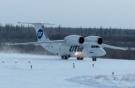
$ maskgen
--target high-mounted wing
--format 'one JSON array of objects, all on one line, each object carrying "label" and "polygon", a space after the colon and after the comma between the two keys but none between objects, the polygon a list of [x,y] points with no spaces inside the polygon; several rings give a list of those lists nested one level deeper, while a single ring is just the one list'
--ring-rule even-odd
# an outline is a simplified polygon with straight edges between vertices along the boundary
[{"label": "high-mounted wing", "polygon": [[128,50],[128,47],[121,47],[110,45],[106,44],[102,44],[102,47],[105,48],[115,49],[120,50]]}]

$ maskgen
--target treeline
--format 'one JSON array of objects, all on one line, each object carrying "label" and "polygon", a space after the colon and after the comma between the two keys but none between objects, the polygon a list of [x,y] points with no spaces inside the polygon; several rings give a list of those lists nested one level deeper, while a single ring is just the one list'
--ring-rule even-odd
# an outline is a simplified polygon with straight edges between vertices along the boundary
[{"label": "treeline", "polygon": [[68,28],[60,27],[52,28],[54,27],[50,28],[51,27],[47,28],[46,28],[51,39],[62,39],[66,36],[72,34],[78,34],[84,36],[89,36],[94,35],[103,37],[105,43],[107,43],[115,45],[122,46],[135,47],[135,30],[131,29],[124,29],[108,28]]},{"label": "treeline", "polygon": [[23,26],[19,26],[7,25],[4,26],[0,25],[0,41],[1,43],[10,42],[20,42],[35,41],[36,39],[35,32],[33,28],[28,26],[27,27]]},{"label": "treeline", "polygon": [[[84,36],[88,36],[95,35],[103,37],[105,43],[113,45],[129,47],[135,47],[135,30],[131,29],[127,29],[109,28],[101,28],[103,27],[97,28],[76,28],[66,27],[62,27],[58,26],[60,27],[45,27],[45,31],[46,31],[50,39],[53,40],[58,39],[56,40],[62,39],[66,36],[72,34],[76,34]],[[36,41],[36,37],[35,32],[33,27],[31,26],[15,25],[17,26],[10,25],[6,25],[4,26],[0,25],[0,38],[1,50],[3,50],[3,46],[2,48],[3,43],[10,42],[31,42]],[[108,53],[107,53],[106,57],[113,58],[120,58],[131,59],[135,59],[135,51],[129,51],[131,50],[126,51],[114,50],[110,49],[106,49]],[[31,46],[33,47],[32,49],[30,45],[29,47],[27,46],[19,46],[18,48],[24,52],[30,52],[34,51],[38,53],[41,49],[41,46],[38,51],[37,47],[40,47],[38,46]],[[17,47],[15,46],[11,46],[15,48]],[[26,47],[27,49],[24,48]],[[43,49],[42,51],[44,52]]]}]

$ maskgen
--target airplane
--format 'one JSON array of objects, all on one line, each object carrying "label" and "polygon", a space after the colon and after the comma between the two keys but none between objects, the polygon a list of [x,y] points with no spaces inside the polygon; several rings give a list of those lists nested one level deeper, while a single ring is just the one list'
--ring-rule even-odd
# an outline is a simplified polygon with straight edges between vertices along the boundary
[{"label": "airplane", "polygon": [[86,57],[91,57],[92,59],[92,61],[96,61],[98,57],[105,56],[106,54],[106,50],[105,52],[104,47],[110,48],[114,49],[127,50],[127,48],[120,47],[108,45],[107,44],[103,44],[103,38],[99,36],[90,36],[84,37],[80,35],[69,35],[63,38],[65,39],[61,40],[50,40],[46,32],[46,30],[44,26],[47,25],[51,25],[53,24],[45,23],[28,23],[18,22],[24,24],[29,24],[33,25],[36,33],[37,39],[37,41],[35,42],[18,43],[10,44],[11,45],[25,45],[32,44],[39,45],[41,46],[49,52],[50,52],[55,55],[61,56],[61,59],[66,60],[67,60],[71,57],[76,57],[78,61],[79,60],[83,60]]}]

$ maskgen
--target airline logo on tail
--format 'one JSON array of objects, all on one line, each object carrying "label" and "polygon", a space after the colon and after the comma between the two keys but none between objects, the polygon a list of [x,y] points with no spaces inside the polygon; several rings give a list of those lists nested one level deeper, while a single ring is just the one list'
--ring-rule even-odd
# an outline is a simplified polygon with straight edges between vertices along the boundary
[{"label": "airline logo on tail", "polygon": [[42,38],[43,34],[43,29],[39,29],[37,33],[37,38],[40,39]]},{"label": "airline logo on tail", "polygon": [[20,23],[23,24],[30,24],[34,25],[34,28],[36,32],[37,41],[41,42],[42,41],[48,41],[50,39],[46,36],[46,32],[44,32],[44,28],[45,30],[44,25],[53,25],[55,24],[45,23],[32,23],[22,22],[18,22],[20,25]]}]

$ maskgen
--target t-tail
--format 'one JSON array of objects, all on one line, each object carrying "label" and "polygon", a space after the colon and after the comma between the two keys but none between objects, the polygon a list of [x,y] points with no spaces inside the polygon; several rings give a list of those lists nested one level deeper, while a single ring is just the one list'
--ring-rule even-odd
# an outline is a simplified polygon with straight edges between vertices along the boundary
[{"label": "t-tail", "polygon": [[53,25],[55,24],[43,23],[30,23],[18,22],[21,23],[26,24],[30,24],[34,25],[34,27],[36,34],[37,40],[38,42],[42,42],[49,41],[49,37],[48,36],[45,28],[44,25]]},{"label": "t-tail", "polygon": [[44,27],[44,24],[40,23],[33,23],[35,31],[36,31],[37,41],[40,42],[49,41],[49,40],[48,36]]}]

